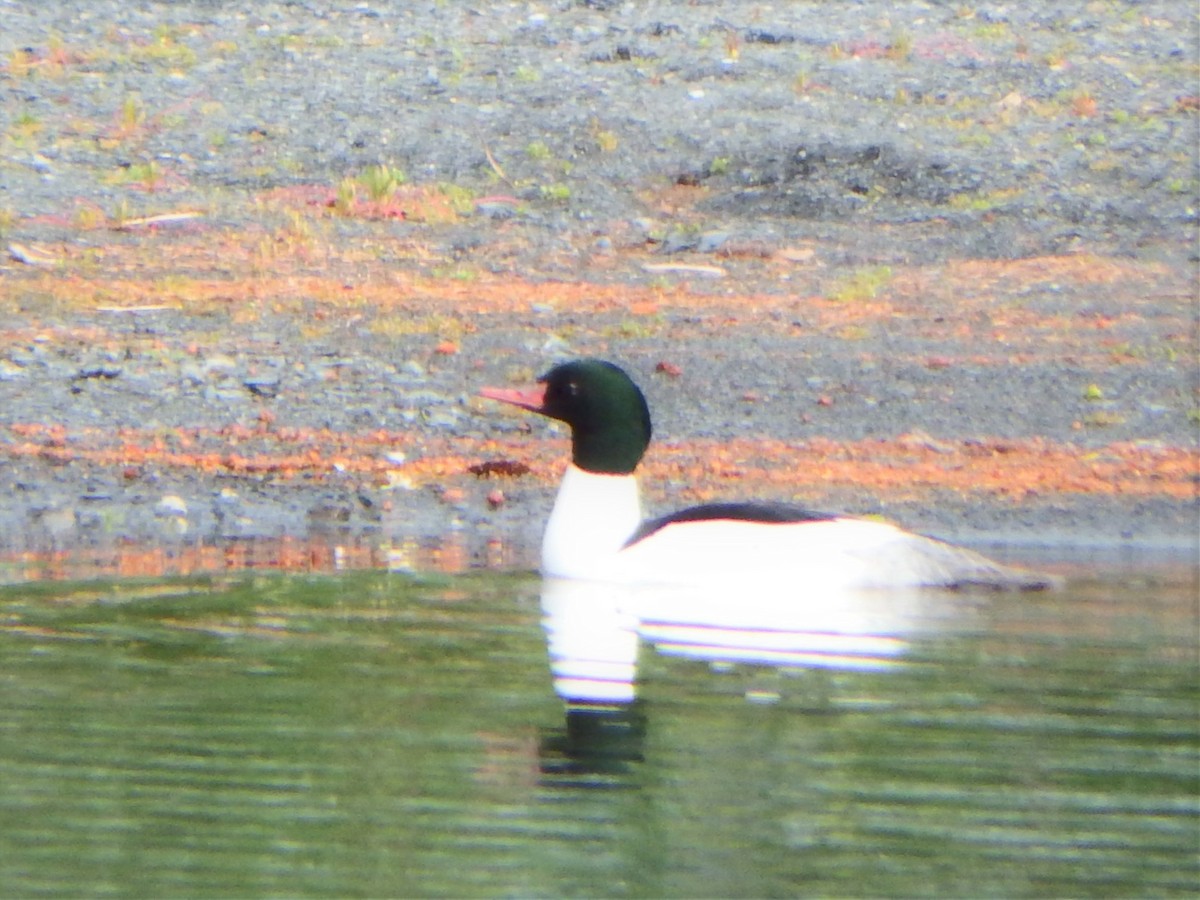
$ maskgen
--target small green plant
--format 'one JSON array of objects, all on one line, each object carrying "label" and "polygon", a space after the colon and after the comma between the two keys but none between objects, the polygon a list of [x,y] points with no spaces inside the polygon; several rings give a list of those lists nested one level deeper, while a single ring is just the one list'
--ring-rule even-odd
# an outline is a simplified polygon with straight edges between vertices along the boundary
[{"label": "small green plant", "polygon": [[525,154],[529,159],[537,161],[543,161],[549,159],[551,156],[550,148],[544,142],[540,141],[534,141],[528,144],[525,149]]},{"label": "small green plant", "polygon": [[354,179],[346,178],[340,181],[335,192],[334,203],[335,210],[346,216],[352,212],[358,196],[358,184]]},{"label": "small green plant", "polygon": [[289,241],[307,243],[313,239],[313,230],[311,220],[297,210],[288,210],[287,215],[287,221],[284,231]]},{"label": "small green plant", "polygon": [[434,267],[430,272],[430,276],[435,279],[441,279],[455,281],[463,283],[471,283],[477,281],[479,277],[479,272],[471,269],[460,267],[455,268],[441,267]]},{"label": "small green plant", "polygon": [[77,209],[73,218],[74,224],[81,229],[88,230],[99,228],[105,224],[105,218],[102,210],[97,206],[90,204],[86,204]]},{"label": "small green plant", "polygon": [[139,185],[146,190],[152,192],[160,186],[163,176],[162,168],[154,161],[150,160],[146,162],[134,163],[119,169],[105,178],[106,183],[116,185]]},{"label": "small green plant", "polygon": [[1004,39],[1009,36],[1009,27],[1007,23],[1002,21],[986,23],[975,27],[974,32],[974,36],[980,40],[985,41],[999,41]]},{"label": "small green plant", "polygon": [[536,69],[529,66],[521,65],[515,70],[514,77],[518,82],[527,83],[538,83],[541,79],[541,73]]},{"label": "small green plant", "polygon": [[385,164],[380,164],[367,167],[357,178],[357,183],[362,186],[370,200],[379,202],[390,199],[397,189],[406,182],[406,175],[402,170]]},{"label": "small green plant", "polygon": [[957,135],[956,142],[959,146],[985,148],[990,146],[993,142],[993,137],[985,131],[967,131]]},{"label": "small green plant", "polygon": [[111,220],[115,226],[120,227],[133,216],[128,200],[123,197],[116,202],[111,216]]},{"label": "small green plant", "polygon": [[609,332],[611,336],[627,339],[644,339],[654,337],[660,330],[665,321],[660,313],[652,316],[641,316],[622,320],[615,328]]},{"label": "small green plant", "polygon": [[139,183],[146,191],[155,191],[161,184],[163,177],[162,168],[152,160],[145,163],[132,165],[129,170],[129,181]]},{"label": "small green plant", "polygon": [[709,173],[714,176],[724,175],[728,173],[731,161],[729,157],[717,157],[711,163],[709,167]]},{"label": "small green plant", "polygon": [[1068,37],[1060,42],[1045,55],[1044,60],[1047,67],[1053,70],[1059,70],[1067,66],[1071,58],[1079,53],[1080,49],[1078,41]]},{"label": "small green plant", "polygon": [[475,198],[475,192],[468,188],[452,183],[440,183],[437,190],[445,197],[456,214],[465,215],[471,212],[474,206]]},{"label": "small green plant", "polygon": [[946,204],[950,209],[961,211],[986,212],[996,208],[1005,202],[1019,195],[1019,189],[1000,189],[986,193],[976,193],[966,192],[952,195],[947,199]]},{"label": "small green plant", "polygon": [[599,130],[594,133],[596,141],[602,151],[608,153],[614,152],[619,146],[620,141],[618,137],[614,132],[606,130]]},{"label": "small green plant", "polygon": [[368,332],[385,337],[403,337],[420,334],[437,334],[452,340],[460,339],[464,331],[462,321],[456,318],[437,314],[415,317],[410,313],[406,312],[401,314],[383,315],[374,318],[367,326]]},{"label": "small green plant", "polygon": [[1084,390],[1082,396],[1085,401],[1092,402],[1099,402],[1104,400],[1104,391],[1097,385],[1093,383],[1087,386]]},{"label": "small green plant", "polygon": [[145,109],[139,97],[130,94],[123,100],[118,120],[118,126],[122,132],[129,133],[135,130],[145,122]]},{"label": "small green plant", "polygon": [[43,126],[39,118],[28,111],[22,111],[12,120],[12,130],[13,134],[23,137],[31,137],[40,132]]},{"label": "small green plant", "polygon": [[911,56],[913,43],[911,34],[907,32],[898,32],[893,36],[890,44],[886,52],[886,56],[891,60],[901,62],[909,60]]},{"label": "small green plant", "polygon": [[829,298],[838,302],[857,302],[875,298],[892,280],[893,272],[889,266],[879,266],[858,270],[837,284],[829,294]]},{"label": "small green plant", "polygon": [[570,189],[567,185],[560,183],[546,185],[542,185],[539,190],[543,199],[556,202],[565,202],[570,198],[571,194]]},{"label": "small green plant", "polygon": [[130,58],[135,61],[150,62],[166,67],[175,68],[188,68],[196,64],[197,56],[189,46],[179,43],[179,39],[184,33],[182,29],[172,27],[164,24],[155,29],[152,41],[144,44],[135,45],[130,48]]},{"label": "small green plant", "polygon": [[1127,341],[1114,344],[1110,347],[1109,352],[1110,357],[1114,362],[1118,362],[1130,359],[1140,360],[1144,360],[1147,355],[1145,348]]}]

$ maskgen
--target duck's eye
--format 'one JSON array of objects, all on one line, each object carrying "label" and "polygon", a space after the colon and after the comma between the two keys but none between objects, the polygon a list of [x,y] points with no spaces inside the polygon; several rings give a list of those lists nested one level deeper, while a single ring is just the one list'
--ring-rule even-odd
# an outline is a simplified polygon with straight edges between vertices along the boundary
[{"label": "duck's eye", "polygon": [[566,392],[569,396],[574,397],[578,395],[579,389],[577,382],[569,381],[566,386]]}]

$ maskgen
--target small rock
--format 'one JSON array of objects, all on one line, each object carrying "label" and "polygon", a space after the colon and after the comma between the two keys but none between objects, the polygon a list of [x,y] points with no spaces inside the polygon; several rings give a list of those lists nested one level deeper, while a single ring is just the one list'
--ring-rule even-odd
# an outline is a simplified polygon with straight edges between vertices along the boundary
[{"label": "small rock", "polygon": [[251,379],[243,382],[244,385],[253,395],[269,399],[275,398],[278,394],[280,383],[278,379]]},{"label": "small rock", "polygon": [[516,214],[517,210],[511,203],[504,202],[479,201],[475,207],[476,211],[481,215],[494,220],[501,220],[513,218]]},{"label": "small rock", "polygon": [[25,377],[26,373],[23,367],[8,360],[0,360],[0,381],[8,381],[17,380]]},{"label": "small rock", "polygon": [[77,526],[77,511],[71,506],[57,506],[34,511],[33,517],[35,522],[39,524],[53,537],[63,536],[75,530]]},{"label": "small rock", "polygon": [[730,236],[728,232],[724,231],[710,231],[700,235],[696,248],[698,252],[705,253],[711,253],[715,252],[723,246],[729,240]]},{"label": "small rock", "polygon": [[425,423],[432,428],[453,430],[458,427],[460,420],[460,413],[452,407],[442,407],[433,409],[425,409],[423,416]]},{"label": "small rock", "polygon": [[200,374],[206,378],[213,377],[220,377],[228,375],[235,371],[237,367],[236,359],[224,354],[215,354],[205,359],[200,369]]},{"label": "small rock", "polygon": [[81,380],[98,379],[111,380],[119,377],[122,373],[122,368],[114,366],[97,366],[93,367],[87,367],[79,369],[75,376],[75,380]]},{"label": "small rock", "polygon": [[662,242],[662,252],[668,254],[677,253],[697,249],[700,242],[699,236],[685,231],[676,231],[667,235]]},{"label": "small rock", "polygon": [[177,495],[165,495],[158,502],[155,507],[155,515],[161,517],[185,517],[188,512],[188,505],[186,501]]}]

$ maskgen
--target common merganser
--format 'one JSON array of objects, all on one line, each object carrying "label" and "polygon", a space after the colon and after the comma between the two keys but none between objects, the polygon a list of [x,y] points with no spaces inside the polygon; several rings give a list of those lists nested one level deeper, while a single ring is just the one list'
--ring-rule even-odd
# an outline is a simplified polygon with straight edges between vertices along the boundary
[{"label": "common merganser", "polygon": [[1011,589],[1045,589],[1056,582],[1050,577],[998,564],[973,551],[905,531],[891,524],[778,503],[732,502],[702,505],[644,521],[635,471],[650,443],[652,427],[645,395],[621,368],[605,360],[581,359],[554,366],[532,389],[484,388],[479,395],[565,422],[571,429],[572,453],[547,524],[542,544],[541,571],[544,576],[627,584],[657,584],[711,586],[793,585],[804,592],[872,588],[984,586]]}]

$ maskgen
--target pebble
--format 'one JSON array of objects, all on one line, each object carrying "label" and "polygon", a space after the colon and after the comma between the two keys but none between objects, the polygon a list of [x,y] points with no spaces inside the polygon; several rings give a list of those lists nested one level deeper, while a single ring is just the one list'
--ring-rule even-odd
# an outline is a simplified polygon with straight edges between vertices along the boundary
[{"label": "pebble", "polygon": [[170,494],[163,496],[158,502],[155,507],[155,515],[162,517],[186,517],[188,513],[188,505],[186,501],[178,495]]},{"label": "pebble", "polygon": [[27,377],[25,368],[8,360],[0,360],[0,381],[11,381],[21,379]]}]

